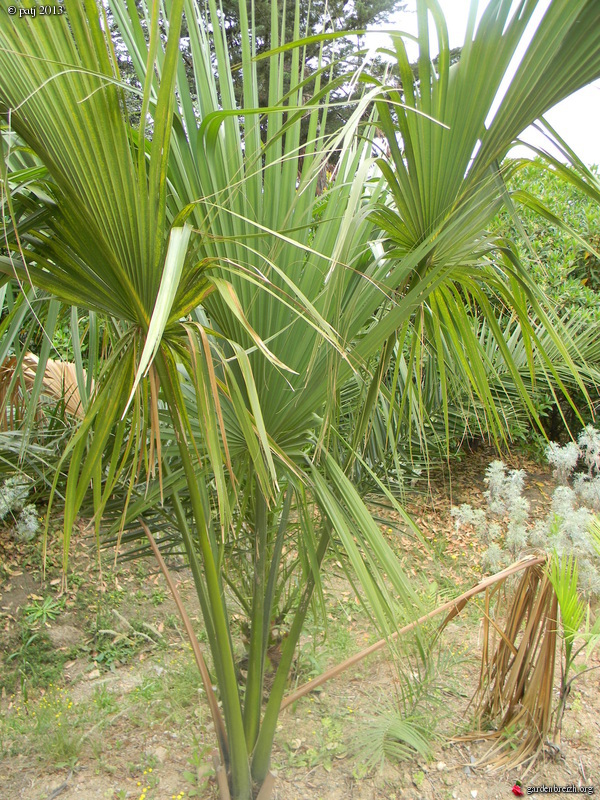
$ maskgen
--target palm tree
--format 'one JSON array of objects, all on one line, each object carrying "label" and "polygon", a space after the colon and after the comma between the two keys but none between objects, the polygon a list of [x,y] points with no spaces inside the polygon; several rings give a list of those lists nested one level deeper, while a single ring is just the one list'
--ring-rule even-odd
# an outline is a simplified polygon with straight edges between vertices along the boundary
[{"label": "palm tree", "polygon": [[[486,226],[503,198],[498,162],[524,127],[557,101],[600,74],[600,10],[593,0],[555,0],[547,11],[489,127],[485,125],[499,82],[538,3],[524,0],[510,17],[510,2],[492,0],[475,32],[475,2],[468,37],[458,64],[450,68],[445,23],[435,0],[419,1],[419,84],[415,84],[401,37],[395,37],[396,79],[386,86],[361,74],[345,79],[365,81],[366,91],[347,127],[328,138],[324,133],[331,88],[326,65],[304,80],[302,44],[286,45],[278,29],[278,7],[273,3],[268,108],[259,109],[252,35],[242,43],[243,108],[238,108],[217,4],[209,0],[212,34],[202,27],[195,0],[173,0],[167,19],[160,18],[160,4],[142,5],[142,22],[122,0],[111,1],[111,10],[141,84],[142,115],[138,129],[128,126],[125,94],[136,90],[120,82],[117,58],[93,0],[66,0],[66,18],[4,25],[0,32],[0,103],[13,131],[33,150],[47,171],[46,194],[32,193],[44,215],[27,221],[21,236],[7,237],[10,255],[0,257],[0,269],[68,304],[109,316],[117,334],[84,420],[69,445],[64,530],[65,544],[90,482],[97,511],[102,512],[119,480],[134,487],[141,464],[158,465],[160,489],[172,512],[191,567],[204,618],[223,714],[212,704],[222,758],[233,800],[249,800],[265,784],[280,705],[304,620],[328,548],[343,548],[361,583],[372,615],[385,631],[393,629],[398,596],[409,606],[419,601],[346,472],[369,422],[381,381],[399,341],[416,364],[421,331],[435,344],[442,393],[446,384],[445,363],[454,359],[493,423],[496,411],[485,373],[477,367],[481,349],[467,321],[483,314],[526,406],[536,416],[496,321],[498,304],[516,314],[529,353],[546,353],[527,314],[532,307],[565,359],[569,357],[527,277],[508,248],[486,237]],[[233,651],[224,558],[243,537],[250,545],[249,597],[236,593],[249,611],[249,668],[243,691]],[[263,699],[269,640],[283,581],[295,579],[288,632],[264,710]],[[365,387],[354,441],[341,440],[339,394],[353,376]],[[195,83],[190,85],[178,44],[182,15],[186,15]],[[429,55],[428,11],[434,19],[441,51],[435,70]],[[390,157],[373,159],[378,130],[385,134]],[[245,3],[240,3],[240,20],[251,32]],[[140,504],[131,504],[126,518],[144,512]],[[547,371],[557,373],[548,355]]]}]

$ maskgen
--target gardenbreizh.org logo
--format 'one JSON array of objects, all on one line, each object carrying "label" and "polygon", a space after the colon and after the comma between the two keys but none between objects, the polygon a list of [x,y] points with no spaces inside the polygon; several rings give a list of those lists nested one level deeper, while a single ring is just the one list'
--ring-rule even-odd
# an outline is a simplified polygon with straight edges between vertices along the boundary
[{"label": "gardenbreizh.org logo", "polygon": [[514,795],[519,797],[527,795],[554,794],[582,794],[593,795],[595,792],[594,786],[577,786],[573,784],[563,786],[553,785],[528,786],[525,790],[520,780],[516,780],[511,790]]}]

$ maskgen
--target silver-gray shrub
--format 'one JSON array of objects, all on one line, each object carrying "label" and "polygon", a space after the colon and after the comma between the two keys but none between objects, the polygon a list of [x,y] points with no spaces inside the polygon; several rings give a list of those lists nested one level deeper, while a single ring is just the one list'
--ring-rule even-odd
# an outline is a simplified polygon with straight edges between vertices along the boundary
[{"label": "silver-gray shrub", "polygon": [[37,534],[40,528],[40,524],[35,505],[29,503],[21,510],[15,526],[15,537],[18,541],[25,542],[31,541]]},{"label": "silver-gray shrub", "polygon": [[[553,492],[551,509],[543,519],[530,520],[530,503],[523,495],[526,476],[524,470],[509,470],[501,460],[492,461],[486,470],[484,481],[488,487],[484,493],[487,503],[486,510],[474,509],[467,503],[451,510],[457,529],[464,524],[472,526],[487,549],[482,556],[482,565],[487,571],[497,571],[528,548],[574,556],[578,559],[580,588],[588,594],[600,595],[600,555],[595,547],[590,531],[594,511],[600,511],[600,432],[588,425],[581,433],[577,444],[572,442],[562,447],[555,443],[549,444],[547,450],[548,462],[554,466],[554,476],[561,484]],[[575,476],[572,487],[567,484],[581,457],[587,466],[587,474],[581,473]]]},{"label": "silver-gray shrub", "polygon": [[579,448],[588,468],[588,476],[591,478],[594,473],[600,477],[600,431],[596,430],[592,425],[587,425],[580,433],[578,439]]},{"label": "silver-gray shrub", "polygon": [[[528,500],[522,495],[524,487],[526,475],[524,470],[507,470],[506,465],[501,461],[497,460],[492,462],[487,468],[484,480],[488,487],[484,495],[487,501],[488,515],[506,520],[506,531],[504,535],[505,546],[514,558],[527,544],[527,526],[530,505]],[[484,543],[494,542],[501,538],[500,527],[496,521],[493,536],[489,532],[481,538]],[[491,558],[486,559],[490,563],[498,561],[497,557],[494,549]],[[493,521],[488,521],[488,527],[494,525]]]},{"label": "silver-gray shrub", "polygon": [[574,442],[570,442],[562,447],[556,443],[552,442],[547,445],[546,454],[549,463],[555,467],[553,474],[556,480],[563,485],[567,483],[576,466],[581,453],[578,445]]},{"label": "silver-gray shrub", "polygon": [[14,515],[21,511],[28,497],[30,485],[30,481],[25,477],[21,475],[14,475],[4,481],[0,490],[0,521],[5,519],[10,514]]},{"label": "silver-gray shrub", "polygon": [[485,571],[493,573],[500,571],[503,567],[507,566],[508,562],[506,551],[503,550],[498,543],[492,543],[485,552],[482,557],[482,565]]},{"label": "silver-gray shrub", "polygon": [[578,474],[573,481],[573,488],[583,504],[596,512],[600,512],[600,475],[592,478],[588,475]]},{"label": "silver-gray shrub", "polygon": [[33,504],[26,504],[30,488],[30,480],[24,475],[14,475],[4,481],[0,490],[0,521],[6,520],[9,524],[13,523],[12,528],[15,538],[19,541],[24,542],[32,540],[41,528],[36,508]]},{"label": "silver-gray shrub", "polygon": [[468,504],[465,503],[460,506],[451,508],[451,515],[455,520],[455,527],[457,531],[464,525],[468,525],[472,526],[477,530],[486,523],[486,517],[485,512],[480,509],[475,509]]}]

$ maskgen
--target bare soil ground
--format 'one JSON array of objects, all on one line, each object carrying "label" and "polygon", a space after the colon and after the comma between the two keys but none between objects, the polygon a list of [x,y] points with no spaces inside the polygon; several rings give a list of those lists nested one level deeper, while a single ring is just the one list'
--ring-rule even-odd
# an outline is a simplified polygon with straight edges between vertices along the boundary
[{"label": "bare soil ground", "polygon": [[[86,577],[69,591],[54,617],[23,624],[48,597],[57,598],[57,560],[42,583],[39,557],[22,553],[0,532],[0,561],[6,578],[0,585],[0,685],[0,800],[164,800],[191,797],[208,800],[218,796],[210,775],[210,753],[214,745],[211,722],[190,652],[163,581],[150,560],[98,573],[94,552],[83,537],[75,538],[74,572]],[[490,744],[456,739],[473,725],[469,703],[478,683],[481,640],[481,606],[473,602],[447,627],[437,645],[434,674],[423,676],[409,648],[393,659],[384,649],[288,708],[282,715],[272,762],[277,774],[276,800],[438,800],[488,800],[511,797],[511,787],[520,779],[525,794],[535,786],[576,786],[579,792],[600,791],[600,669],[592,669],[576,680],[565,717],[560,748],[548,747],[532,766],[492,772],[477,765]],[[432,545],[419,548],[401,532],[395,514],[372,507],[385,529],[403,553],[407,570],[434,583],[437,602],[457,595],[481,579],[478,541],[470,531],[455,532],[449,507],[464,502],[483,505],[483,472],[493,455],[485,449],[470,455],[453,470],[452,483],[441,477],[431,483],[427,495],[409,497],[409,510]],[[372,720],[400,703],[409,672],[414,687],[426,680],[431,697],[421,707],[439,738],[433,741],[431,758],[415,757],[399,762],[386,760],[380,768],[366,770],[359,757],[372,734]],[[300,683],[370,644],[375,638],[350,586],[333,569],[327,591],[330,625],[326,634],[309,624],[299,658]],[[548,470],[521,457],[510,464],[528,469],[527,494],[533,506],[542,510],[548,505],[554,484]],[[188,577],[180,572],[180,586],[193,616],[199,617]],[[600,654],[596,651],[581,667],[600,667]],[[28,646],[27,637],[38,635]]]}]

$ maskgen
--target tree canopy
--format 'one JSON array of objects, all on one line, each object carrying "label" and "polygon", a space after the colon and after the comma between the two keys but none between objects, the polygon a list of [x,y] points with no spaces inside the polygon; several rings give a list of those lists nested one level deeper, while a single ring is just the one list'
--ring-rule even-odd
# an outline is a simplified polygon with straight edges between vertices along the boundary
[{"label": "tree canopy", "polygon": [[[280,17],[279,41],[273,41],[271,16],[273,7],[271,0],[258,0],[252,3],[248,2],[248,17],[253,26],[253,46],[257,57],[285,42],[289,42],[298,37],[306,38],[323,33],[362,31],[375,24],[389,20],[394,13],[406,7],[405,0],[317,0],[313,2],[305,0],[295,3],[278,1]],[[241,98],[243,81],[242,58],[242,39],[248,39],[248,27],[240,23],[240,6],[238,0],[225,0],[221,5],[223,20],[236,95]],[[363,36],[350,36],[325,42],[321,58],[332,63],[332,78],[351,70],[356,62],[357,45],[361,46]],[[342,84],[337,92],[339,102],[348,99],[348,106],[336,107],[328,119],[329,128],[334,129],[346,123],[351,113],[355,92]],[[260,107],[266,107],[268,103],[269,79],[269,60],[257,61],[258,98]],[[316,67],[322,42],[315,42],[307,45],[304,61],[306,71]],[[381,62],[380,73],[385,68]]]}]

